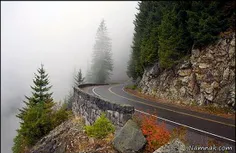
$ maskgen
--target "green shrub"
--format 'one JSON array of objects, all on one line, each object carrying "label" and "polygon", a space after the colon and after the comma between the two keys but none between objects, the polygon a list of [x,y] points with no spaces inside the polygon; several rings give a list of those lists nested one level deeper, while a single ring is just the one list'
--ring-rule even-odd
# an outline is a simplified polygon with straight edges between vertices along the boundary
[{"label": "green shrub", "polygon": [[109,134],[114,132],[115,130],[115,129],[114,125],[110,122],[108,118],[106,118],[105,113],[102,113],[102,114],[95,122],[92,126],[85,126],[85,130],[88,136],[97,138],[101,139],[106,137]]},{"label": "green shrub", "polygon": [[60,109],[55,112],[54,113],[52,117],[52,121],[53,127],[54,128],[59,125],[63,122],[67,120],[68,120],[69,117],[72,116],[73,112],[72,114],[72,111],[68,110],[67,105],[64,103]]}]

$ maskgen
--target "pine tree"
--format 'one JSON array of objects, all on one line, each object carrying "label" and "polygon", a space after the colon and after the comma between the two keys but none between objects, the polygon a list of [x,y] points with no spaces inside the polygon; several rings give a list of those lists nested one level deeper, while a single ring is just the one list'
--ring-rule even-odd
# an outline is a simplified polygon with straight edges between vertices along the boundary
[{"label": "pine tree", "polygon": [[186,55],[190,54],[192,48],[193,42],[191,35],[187,28],[188,28],[188,23],[187,25],[188,17],[187,12],[190,8],[191,10],[191,2],[189,1],[176,1],[174,10],[175,9],[177,20],[177,26],[176,24],[178,31],[175,32],[178,33],[179,39],[177,42],[176,51],[180,53],[181,57]]},{"label": "pine tree", "polygon": [[27,101],[23,101],[26,105],[26,107],[24,107],[21,109],[18,110],[21,112],[21,113],[17,115],[18,118],[23,119],[23,117],[27,110],[32,107],[41,102],[45,103],[49,103],[53,101],[52,96],[53,93],[49,92],[52,86],[49,86],[49,80],[48,75],[45,71],[42,64],[41,63],[41,68],[40,68],[37,70],[38,74],[35,74],[35,78],[33,80],[34,86],[30,86],[33,91],[32,90],[32,95],[31,97],[25,96],[25,97]]},{"label": "pine tree", "polygon": [[85,78],[82,76],[81,68],[75,77],[74,76],[75,84],[74,82],[75,86],[77,86],[83,83]]},{"label": "pine tree", "polygon": [[24,152],[25,148],[30,147],[36,143],[40,138],[47,134],[52,130],[54,126],[52,120],[51,121],[53,111],[53,107],[55,103],[53,102],[52,95],[49,91],[52,86],[49,86],[49,79],[43,67],[43,65],[40,66],[42,67],[37,70],[38,74],[35,74],[35,78],[33,80],[34,86],[31,86],[32,92],[32,96],[30,97],[25,96],[27,100],[23,102],[27,105],[21,109],[19,109],[20,113],[16,116],[21,120],[20,123],[20,129],[17,130],[18,134],[14,139],[14,145],[12,148],[13,152],[16,153],[20,152]]},{"label": "pine tree", "polygon": [[135,26],[134,31],[135,31],[134,33],[132,45],[132,52],[130,58],[130,62],[127,64],[133,64],[133,66],[129,65],[128,66],[128,75],[132,75],[132,78],[135,79],[139,76],[142,76],[143,70],[144,72],[144,67],[142,66],[140,58],[141,50],[141,44],[143,33],[144,29],[145,31],[146,24],[146,20],[148,13],[148,9],[149,11],[148,5],[149,3],[145,1],[140,1],[142,2],[138,2],[138,6],[139,13],[135,15],[136,18],[133,23],[134,23]]},{"label": "pine tree", "polygon": [[134,23],[135,27],[134,30],[135,30],[133,39],[132,50],[132,54],[130,58],[130,62],[127,64],[133,64],[133,66],[129,65],[126,67],[130,69],[126,73],[132,74],[132,78],[135,79],[142,76],[145,67],[149,65],[152,65],[153,63],[158,61],[158,26],[160,25],[162,18],[162,9],[166,7],[167,6],[171,5],[172,2],[162,1],[143,1],[138,3],[139,7],[138,6],[139,13],[135,15],[136,19],[135,17]]},{"label": "pine tree", "polygon": [[152,1],[148,1],[147,4],[149,9],[146,11],[148,11],[146,21],[146,26],[143,32],[142,40],[140,45],[140,58],[142,66],[145,67],[151,65],[156,62],[158,61],[158,27],[161,23],[162,16],[162,11],[163,3],[165,3],[166,2]]},{"label": "pine tree", "polygon": [[192,4],[192,9],[188,11],[189,20],[188,21],[188,30],[189,30],[194,41],[194,47],[199,48],[201,48],[211,43],[215,42],[218,38],[219,33],[226,30],[229,27],[228,22],[228,18],[225,18],[224,15],[222,8],[223,7],[222,2],[214,1],[193,1]]},{"label": "pine tree", "polygon": [[177,18],[173,8],[171,11],[167,10],[166,11],[163,17],[163,19],[160,26],[159,27],[159,33],[158,37],[159,43],[159,49],[158,53],[159,57],[159,60],[161,67],[165,68],[169,68],[174,65],[179,58],[180,54],[180,53],[176,51],[176,49],[178,42],[179,38],[177,26]]},{"label": "pine tree", "polygon": [[[64,99],[64,103],[66,106],[66,110],[72,110],[73,96],[73,88],[71,92],[71,89]],[[74,82],[72,86],[75,87],[79,87],[77,86],[81,84],[85,82],[84,81],[85,78],[83,77],[81,69],[78,69],[80,70],[76,73],[78,74],[73,74],[74,76]]]},{"label": "pine tree", "polygon": [[108,36],[107,28],[106,28],[104,19],[102,20],[97,31],[96,37],[96,41],[94,47],[92,61],[91,72],[92,82],[97,83],[105,83],[110,77],[111,73],[113,69],[113,64],[111,50],[111,40]]},{"label": "pine tree", "polygon": [[47,75],[44,69],[42,64],[41,63],[41,68],[38,69],[38,73],[40,74],[35,74],[35,80],[33,80],[33,81],[35,85],[33,88],[32,86],[30,87],[34,90],[33,94],[35,101],[35,103],[44,102],[51,102],[53,101],[52,97],[51,97],[53,93],[49,93],[48,91],[50,90],[52,86],[49,86],[49,82],[48,73]]},{"label": "pine tree", "polygon": [[138,77],[135,71],[135,67],[134,58],[133,56],[135,55],[131,52],[129,60],[127,64],[127,69],[126,73],[128,76],[129,77],[135,79]]},{"label": "pine tree", "polygon": [[39,103],[29,109],[23,119],[24,122],[22,123],[18,132],[19,132],[19,134],[23,136],[26,143],[28,147],[31,147],[32,146],[39,140],[44,136],[48,134],[55,126],[53,122],[53,116],[54,116],[52,107],[53,107],[55,103],[51,102],[49,103]]}]

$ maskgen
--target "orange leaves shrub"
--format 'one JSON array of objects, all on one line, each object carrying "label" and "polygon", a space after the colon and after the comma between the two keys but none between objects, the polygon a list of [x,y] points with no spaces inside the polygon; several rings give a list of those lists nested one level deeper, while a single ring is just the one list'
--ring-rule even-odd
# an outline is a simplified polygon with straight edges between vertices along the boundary
[{"label": "orange leaves shrub", "polygon": [[143,116],[141,122],[141,128],[142,132],[146,138],[147,142],[145,149],[148,152],[152,152],[159,148],[160,147],[165,144],[169,141],[171,136],[170,135],[169,131],[166,128],[165,123],[158,124],[156,121],[156,118],[153,116]]}]

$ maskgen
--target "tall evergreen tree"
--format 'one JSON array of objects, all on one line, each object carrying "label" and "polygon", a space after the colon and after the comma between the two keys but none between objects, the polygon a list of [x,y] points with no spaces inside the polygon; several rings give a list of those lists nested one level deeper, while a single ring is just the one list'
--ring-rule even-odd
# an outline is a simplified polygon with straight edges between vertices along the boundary
[{"label": "tall evergreen tree", "polygon": [[37,70],[38,74],[35,74],[35,78],[33,80],[34,86],[31,86],[32,92],[32,96],[30,97],[25,96],[27,100],[23,102],[27,105],[21,109],[19,109],[20,113],[16,116],[21,120],[20,123],[20,129],[17,130],[18,134],[15,138],[14,141],[14,145],[12,149],[14,153],[20,152],[24,152],[26,146],[29,147],[35,144],[40,138],[48,133],[53,127],[53,122],[51,122],[50,118],[53,111],[52,106],[53,108],[54,104],[52,97],[52,93],[50,92],[49,91],[52,86],[49,86],[49,79],[43,67],[43,65],[40,66],[42,67]]},{"label": "tall evergreen tree", "polygon": [[200,48],[205,46],[216,41],[218,38],[219,33],[226,30],[229,26],[228,27],[227,21],[228,19],[224,17],[224,13],[222,11],[222,6],[223,8],[222,2],[214,1],[193,1],[192,4],[192,9],[188,11],[189,20],[188,21],[188,30],[189,30],[194,41],[194,43],[195,47]]},{"label": "tall evergreen tree", "polygon": [[177,30],[178,32],[178,30],[176,26],[177,22],[177,18],[176,15],[173,10],[170,11],[166,10],[166,12],[164,16],[160,26],[159,27],[159,33],[158,37],[159,43],[159,60],[161,67],[166,68],[170,68],[175,62],[178,58],[180,54],[180,53],[176,51],[177,44],[179,37]]},{"label": "tall evergreen tree", "polygon": [[126,73],[128,76],[129,77],[135,79],[138,77],[135,71],[135,67],[134,58],[133,56],[135,55],[131,52],[128,63],[127,64],[127,69]]},{"label": "tall evergreen tree", "polygon": [[109,79],[113,69],[113,65],[111,49],[111,40],[108,36],[108,32],[106,26],[105,27],[105,22],[106,21],[102,20],[97,31],[96,37],[96,41],[94,47],[92,59],[91,74],[92,79],[91,81],[95,83],[105,83]]},{"label": "tall evergreen tree", "polygon": [[187,15],[186,10],[190,6],[189,2],[180,2],[176,1],[178,2],[173,2],[164,10],[163,11],[163,15],[161,23],[159,27],[158,34],[158,40],[159,48],[158,52],[159,62],[162,68],[169,68],[171,67],[188,54],[192,46],[192,40],[190,34],[187,30]]},{"label": "tall evergreen tree", "polygon": [[148,5],[149,3],[145,1],[140,1],[142,2],[138,2],[138,6],[140,7],[136,8],[140,11],[134,16],[136,17],[133,23],[134,23],[135,26],[134,31],[135,31],[134,33],[132,45],[132,54],[130,57],[130,62],[127,64],[132,64],[135,66],[128,65],[128,72],[127,70],[128,75],[132,75],[132,78],[135,79],[139,76],[142,76],[144,69],[141,62],[140,57],[141,51],[140,46],[141,48],[141,44],[143,33],[144,29],[145,31],[146,24],[146,20],[148,13]]},{"label": "tall evergreen tree", "polygon": [[140,60],[143,67],[145,67],[153,64],[153,63],[158,61],[158,27],[161,23],[162,15],[162,11],[163,3],[165,3],[166,2],[154,1],[149,1],[145,3],[147,3],[148,10],[146,21],[146,26],[143,32],[141,44],[140,49]]},{"label": "tall evergreen tree", "polygon": [[44,69],[42,64],[41,67],[37,70],[38,74],[35,74],[35,78],[33,80],[34,86],[31,86],[32,92],[32,97],[26,97],[26,101],[23,102],[27,105],[22,108],[17,116],[21,120],[20,127],[17,131],[17,135],[14,139],[14,144],[12,148],[13,153],[22,153],[29,152],[29,149],[38,141],[44,136],[48,134],[50,131],[63,122],[68,119],[69,115],[70,115],[70,111],[66,111],[65,107],[63,107],[58,110],[54,110],[53,107],[56,104],[53,102],[52,93],[49,91],[52,86],[49,85],[49,78]]},{"label": "tall evergreen tree", "polygon": [[32,95],[31,97],[25,96],[26,100],[27,101],[23,101],[26,105],[27,106],[19,110],[20,112],[21,113],[16,116],[21,119],[22,119],[26,111],[30,108],[41,102],[42,103],[48,103],[53,102],[52,95],[53,93],[48,91],[50,90],[52,86],[49,85],[49,78],[44,69],[42,64],[41,63],[41,68],[38,68],[37,72],[39,73],[37,75],[35,72],[35,77],[33,80],[34,86],[30,86],[33,91],[32,90]]},{"label": "tall evergreen tree", "polygon": [[188,17],[187,12],[190,8],[191,10],[191,2],[189,1],[176,1],[174,10],[175,9],[177,20],[177,29],[179,30],[175,32],[178,33],[179,38],[177,42],[176,51],[180,53],[181,57],[186,55],[190,54],[191,51],[190,50],[192,49],[193,41],[191,37],[191,35],[187,28],[188,28],[188,23],[187,25]]},{"label": "tall evergreen tree", "polygon": [[75,86],[77,86],[84,82],[84,78],[85,79],[82,75],[81,69],[79,69],[79,73],[78,71],[77,75],[74,76],[75,84],[74,82]]}]

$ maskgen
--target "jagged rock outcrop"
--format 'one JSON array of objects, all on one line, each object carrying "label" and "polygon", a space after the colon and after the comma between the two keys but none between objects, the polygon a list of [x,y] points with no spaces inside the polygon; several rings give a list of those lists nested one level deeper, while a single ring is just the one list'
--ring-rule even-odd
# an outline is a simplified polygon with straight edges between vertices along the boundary
[{"label": "jagged rock outcrop", "polygon": [[146,140],[142,133],[142,132],[138,126],[134,121],[130,120],[120,129],[120,130],[116,135],[113,141],[113,144],[116,150],[117,149],[119,152],[124,153],[135,153],[142,149],[146,142]]},{"label": "jagged rock outcrop", "polygon": [[214,104],[215,106],[230,107],[235,109],[235,42],[235,33],[233,33],[231,38],[222,38],[216,43],[205,48],[201,50],[197,49],[193,49],[190,58],[182,62],[175,66],[171,69],[164,70],[164,71],[160,69],[158,63],[154,64],[154,66],[146,69],[140,82],[138,86],[142,89],[142,93],[156,96],[162,98],[167,98],[172,100],[185,102],[187,104],[196,103],[200,105],[205,104]]},{"label": "jagged rock outcrop", "polygon": [[77,153],[75,152],[82,153],[117,153],[117,152],[113,147],[111,141],[109,142],[105,140],[95,140],[94,138],[90,138],[88,137],[83,129],[84,124],[81,120],[81,118],[72,118],[65,122],[64,122],[53,130],[47,135],[40,140],[31,150],[30,153]]},{"label": "jagged rock outcrop", "polygon": [[82,126],[77,122],[73,122],[69,120],[63,123],[56,128],[52,131],[46,136],[41,139],[33,148],[31,151],[31,153],[54,153],[52,152],[62,153],[66,152],[66,149],[67,145],[70,145],[70,142],[72,138],[80,132],[82,131]]}]

